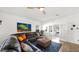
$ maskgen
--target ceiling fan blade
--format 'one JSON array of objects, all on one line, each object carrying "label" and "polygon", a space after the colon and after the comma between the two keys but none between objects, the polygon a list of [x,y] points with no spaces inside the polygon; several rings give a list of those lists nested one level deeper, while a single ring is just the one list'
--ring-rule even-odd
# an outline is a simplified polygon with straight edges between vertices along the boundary
[{"label": "ceiling fan blade", "polygon": [[[38,8],[36,9],[46,8],[44,7],[28,7],[26,8],[31,9]],[[46,14],[45,10],[44,9],[42,12],[45,16]]]},{"label": "ceiling fan blade", "polygon": [[45,7],[28,7],[26,8],[32,9],[37,8],[38,9],[43,8]]},{"label": "ceiling fan blade", "polygon": [[26,7],[29,9],[34,9],[36,7]]}]

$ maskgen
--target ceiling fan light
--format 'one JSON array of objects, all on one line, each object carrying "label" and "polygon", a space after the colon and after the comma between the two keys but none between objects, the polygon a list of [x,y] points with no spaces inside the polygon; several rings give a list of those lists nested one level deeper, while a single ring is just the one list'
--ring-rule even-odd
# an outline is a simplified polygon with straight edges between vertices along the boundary
[{"label": "ceiling fan light", "polygon": [[44,11],[44,8],[40,8],[40,11]]}]

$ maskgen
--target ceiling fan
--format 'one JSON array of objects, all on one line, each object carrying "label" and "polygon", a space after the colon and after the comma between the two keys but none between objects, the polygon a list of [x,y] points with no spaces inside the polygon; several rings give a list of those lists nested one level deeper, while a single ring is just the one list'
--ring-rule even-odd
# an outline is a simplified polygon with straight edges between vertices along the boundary
[{"label": "ceiling fan", "polygon": [[45,9],[45,7],[26,7],[29,9],[38,9],[45,15],[46,14]]}]

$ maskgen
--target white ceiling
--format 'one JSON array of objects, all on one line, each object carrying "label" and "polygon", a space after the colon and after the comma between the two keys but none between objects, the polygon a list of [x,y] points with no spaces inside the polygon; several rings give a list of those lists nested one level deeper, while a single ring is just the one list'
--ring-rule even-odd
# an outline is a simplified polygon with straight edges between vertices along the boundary
[{"label": "white ceiling", "polygon": [[[77,13],[79,13],[79,7],[47,7],[45,8],[46,14],[45,16],[42,12],[39,11],[41,10],[34,8],[36,9],[28,9],[25,7],[0,7],[0,12],[2,12],[12,14],[19,16],[25,17],[31,19],[35,20],[36,21],[45,22],[50,20],[54,20],[58,18],[67,16]],[[58,16],[56,16],[57,13]]]}]

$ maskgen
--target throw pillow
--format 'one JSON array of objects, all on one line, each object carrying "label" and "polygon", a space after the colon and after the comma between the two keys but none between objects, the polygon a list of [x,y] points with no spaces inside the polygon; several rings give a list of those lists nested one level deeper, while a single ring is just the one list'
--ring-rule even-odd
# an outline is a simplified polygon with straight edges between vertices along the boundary
[{"label": "throw pillow", "polygon": [[28,45],[24,43],[21,43],[22,50],[26,52],[33,52],[33,49]]}]

